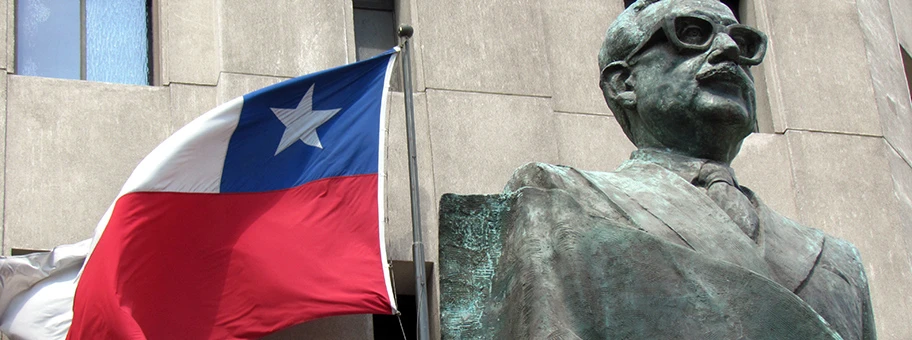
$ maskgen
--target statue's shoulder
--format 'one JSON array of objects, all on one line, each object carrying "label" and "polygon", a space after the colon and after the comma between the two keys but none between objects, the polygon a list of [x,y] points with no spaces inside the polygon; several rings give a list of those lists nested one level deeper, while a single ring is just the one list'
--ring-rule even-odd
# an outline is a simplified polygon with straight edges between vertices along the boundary
[{"label": "statue's shoulder", "polygon": [[552,164],[537,162],[530,162],[516,169],[505,187],[504,192],[517,192],[524,188],[547,189],[563,189],[592,186],[593,179],[604,180],[608,180],[617,176],[616,172],[605,172],[581,170],[571,166]]},{"label": "statue's shoulder", "polygon": [[516,192],[523,188],[532,188],[549,189],[561,186],[565,179],[566,175],[575,170],[571,167],[538,162],[531,162],[521,166],[515,170],[505,187],[503,192]]}]

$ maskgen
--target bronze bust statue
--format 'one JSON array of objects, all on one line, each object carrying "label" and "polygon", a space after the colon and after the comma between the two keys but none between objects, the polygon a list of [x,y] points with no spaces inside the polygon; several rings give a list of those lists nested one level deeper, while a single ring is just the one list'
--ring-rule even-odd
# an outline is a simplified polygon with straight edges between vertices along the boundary
[{"label": "bronze bust statue", "polygon": [[750,190],[738,183],[729,165],[756,124],[754,86],[749,68],[762,62],[768,40],[762,32],[738,23],[729,8],[717,0],[639,0],[627,8],[609,28],[599,55],[601,90],[624,131],[637,148],[630,159],[613,172],[590,172],[564,166],[535,163],[517,169],[502,195],[443,196],[440,209],[441,310],[443,338],[550,339],[875,339],[875,333],[867,282],[858,251],[850,243],[801,225],[772,211]]}]

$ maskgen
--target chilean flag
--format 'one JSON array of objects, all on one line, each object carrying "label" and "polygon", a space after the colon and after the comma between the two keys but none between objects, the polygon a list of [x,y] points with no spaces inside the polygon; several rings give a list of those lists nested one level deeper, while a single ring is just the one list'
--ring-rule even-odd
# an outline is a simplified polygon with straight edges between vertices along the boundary
[{"label": "chilean flag", "polygon": [[139,164],[96,229],[93,249],[80,275],[73,304],[73,320],[67,339],[255,339],[286,327],[331,315],[363,313],[390,314],[396,312],[386,261],[383,218],[383,145],[388,84],[397,49],[365,61],[285,81],[238,98],[208,112],[168,138]]}]

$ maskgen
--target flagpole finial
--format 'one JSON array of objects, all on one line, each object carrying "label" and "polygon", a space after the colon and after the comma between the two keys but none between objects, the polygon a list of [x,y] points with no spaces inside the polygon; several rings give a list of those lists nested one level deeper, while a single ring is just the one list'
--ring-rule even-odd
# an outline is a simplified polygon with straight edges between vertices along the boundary
[{"label": "flagpole finial", "polygon": [[406,39],[410,38],[413,34],[414,30],[410,25],[403,24],[399,26],[398,32],[398,36]]}]

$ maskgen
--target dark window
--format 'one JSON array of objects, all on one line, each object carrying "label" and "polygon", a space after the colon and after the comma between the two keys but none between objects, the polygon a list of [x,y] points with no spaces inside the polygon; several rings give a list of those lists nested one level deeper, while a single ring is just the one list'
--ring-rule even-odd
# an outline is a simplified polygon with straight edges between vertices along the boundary
[{"label": "dark window", "polygon": [[16,70],[18,74],[36,76],[145,85],[151,84],[152,75],[151,40],[151,18],[152,0],[16,0]]},{"label": "dark window", "polygon": [[721,2],[728,6],[731,10],[738,21],[741,22],[740,8],[741,10],[740,0],[721,0]]},{"label": "dark window", "polygon": [[[353,14],[356,54],[357,60],[365,60],[384,52],[398,45],[397,28],[398,28],[394,0],[353,0]],[[391,91],[402,91],[402,75],[398,62],[394,67],[390,82]]]},{"label": "dark window", "polygon": [[396,295],[397,305],[401,314],[401,327],[397,315],[373,315],[374,335],[374,339],[394,340],[403,339],[403,329],[405,333],[405,340],[412,340],[416,338],[417,332],[417,317],[415,295]]},{"label": "dark window", "polygon": [[[902,62],[903,62],[908,89],[912,94],[912,57],[908,51],[903,47],[901,47]],[[912,97],[909,98],[912,100]]]},{"label": "dark window", "polygon": [[23,249],[19,248],[12,248],[11,251],[11,255],[14,256],[28,255],[29,254],[43,252],[48,252],[48,250]]},{"label": "dark window", "polygon": [[384,52],[397,45],[395,10],[393,0],[353,0],[353,16],[355,37],[356,53],[357,60],[365,60]]}]

